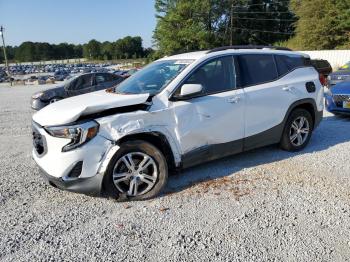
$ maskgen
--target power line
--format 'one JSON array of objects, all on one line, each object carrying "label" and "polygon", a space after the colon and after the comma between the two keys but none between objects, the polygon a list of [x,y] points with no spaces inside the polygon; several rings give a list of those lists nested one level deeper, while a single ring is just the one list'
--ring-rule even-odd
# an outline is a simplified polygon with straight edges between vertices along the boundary
[{"label": "power line", "polygon": [[293,35],[294,33],[283,32],[277,31],[260,30],[255,29],[251,29],[238,27],[233,27],[236,29],[250,31],[261,32],[266,33],[281,34],[289,35]]},{"label": "power line", "polygon": [[251,12],[247,11],[249,12],[234,12],[232,13],[239,14],[289,14],[292,12],[284,12],[274,11],[258,12],[253,11]]},{"label": "power line", "polygon": [[[265,44],[270,45],[268,44],[271,44],[266,41],[262,39],[261,39],[253,34],[251,35],[257,40]],[[237,21],[241,27],[246,28],[238,21]]]},{"label": "power line", "polygon": [[266,3],[258,4],[245,4],[233,6],[235,8],[241,8],[254,6],[258,6],[273,5],[287,3],[290,1],[279,1],[277,2]]},{"label": "power line", "polygon": [[241,20],[259,20],[274,21],[295,21],[297,20],[289,19],[284,19],[274,18],[276,19],[270,18],[271,19],[265,18],[247,18],[233,17],[233,18]]}]

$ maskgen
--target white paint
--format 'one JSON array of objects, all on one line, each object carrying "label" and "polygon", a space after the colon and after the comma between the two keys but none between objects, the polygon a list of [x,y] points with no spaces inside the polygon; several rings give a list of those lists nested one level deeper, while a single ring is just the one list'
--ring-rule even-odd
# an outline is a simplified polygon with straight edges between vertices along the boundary
[{"label": "white paint", "polygon": [[[281,124],[291,104],[303,98],[311,98],[315,100],[319,111],[323,111],[323,89],[319,80],[319,76],[315,69],[311,68],[303,68],[294,71],[277,81],[265,84],[244,88],[246,101],[245,131],[245,137],[255,135]],[[313,93],[308,93],[305,88],[305,82],[312,81],[317,84],[317,92]]]},{"label": "white paint", "polygon": [[[161,59],[168,60],[197,59],[185,69],[161,92],[152,98],[152,104],[148,110],[117,114],[95,119],[100,125],[98,136],[94,138],[86,144],[72,151],[63,153],[61,148],[70,142],[66,139],[50,137],[42,127],[39,132],[46,138],[49,151],[43,156],[38,158],[33,151],[35,161],[49,174],[58,177],[64,177],[77,161],[84,161],[82,177],[89,177],[105,171],[109,161],[118,149],[113,143],[128,135],[151,132],[159,132],[167,138],[174,156],[176,165],[180,164],[182,155],[192,150],[208,145],[225,143],[238,140],[267,130],[281,123],[290,105],[295,101],[305,98],[312,98],[317,102],[319,112],[323,109],[323,91],[316,71],[312,68],[297,69],[282,79],[271,83],[199,97],[186,101],[169,101],[169,97],[181,81],[197,66],[208,59],[227,54],[248,53],[294,54],[288,51],[262,50],[228,50],[214,53],[196,52]],[[149,94],[131,95],[121,95],[100,91],[63,100],[46,107],[33,116],[33,120],[42,126],[63,125],[74,122],[81,116],[102,111],[107,109],[139,104],[147,102]],[[317,91],[314,95],[306,92],[305,81],[314,81],[317,85]]]},{"label": "white paint", "polygon": [[149,96],[148,94],[130,95],[123,95],[107,92],[104,90],[95,92],[73,97],[65,99],[49,105],[39,111],[33,116],[33,120],[40,125],[45,126],[62,125],[74,122],[80,117],[86,115],[99,112],[107,109],[145,103]]},{"label": "white paint", "polygon": [[333,69],[333,71],[335,71],[341,66],[345,64],[350,61],[350,50],[323,50],[319,51],[300,51],[305,54],[309,55],[311,59],[323,59],[328,61],[331,65]]}]

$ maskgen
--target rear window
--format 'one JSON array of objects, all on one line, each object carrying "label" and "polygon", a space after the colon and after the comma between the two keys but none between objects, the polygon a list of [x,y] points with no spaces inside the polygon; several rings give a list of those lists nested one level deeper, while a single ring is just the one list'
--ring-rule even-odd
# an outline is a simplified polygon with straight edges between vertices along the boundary
[{"label": "rear window", "polygon": [[275,55],[276,62],[279,76],[283,76],[297,68],[303,67],[306,66],[306,62],[304,57],[295,55]]},{"label": "rear window", "polygon": [[245,55],[239,55],[239,63],[242,77],[241,79],[243,86],[251,86],[273,81],[277,79],[278,77],[276,66],[273,56],[268,54],[264,55],[256,54],[249,54]]}]

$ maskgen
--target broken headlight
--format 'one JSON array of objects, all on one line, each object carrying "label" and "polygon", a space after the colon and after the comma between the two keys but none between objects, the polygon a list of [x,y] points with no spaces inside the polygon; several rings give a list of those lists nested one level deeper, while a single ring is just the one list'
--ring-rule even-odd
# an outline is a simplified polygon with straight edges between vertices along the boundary
[{"label": "broken headlight", "polygon": [[72,141],[62,148],[62,152],[66,152],[76,148],[84,144],[90,140],[97,135],[99,129],[99,125],[95,120],[86,122],[70,126],[62,126],[46,127],[45,129],[51,136],[61,138],[71,139]]}]

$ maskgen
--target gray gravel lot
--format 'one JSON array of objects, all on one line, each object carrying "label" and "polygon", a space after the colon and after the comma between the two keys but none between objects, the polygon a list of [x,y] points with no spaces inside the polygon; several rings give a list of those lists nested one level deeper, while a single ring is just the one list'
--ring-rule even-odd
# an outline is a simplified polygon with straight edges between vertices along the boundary
[{"label": "gray gravel lot", "polygon": [[39,171],[31,157],[31,110],[29,104],[31,94],[44,87],[30,86],[10,88],[2,83],[0,92],[0,261],[212,261],[350,261],[350,119],[338,118],[326,113],[325,119],[315,132],[308,149],[296,154],[284,152],[274,146],[245,153],[206,164],[183,172],[170,178],[167,193],[153,200],[142,202],[118,203],[110,199],[97,198],[61,191],[45,184],[39,175]]}]

